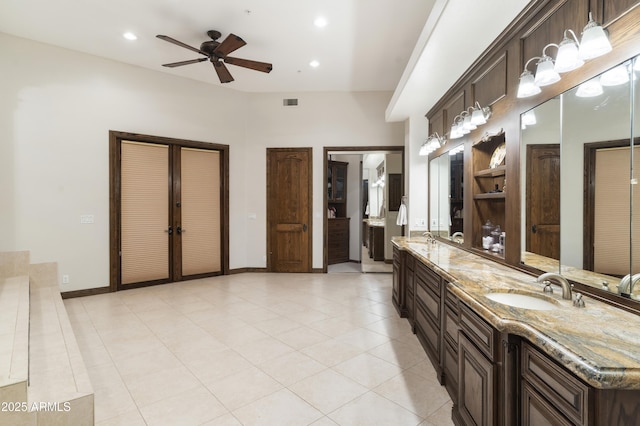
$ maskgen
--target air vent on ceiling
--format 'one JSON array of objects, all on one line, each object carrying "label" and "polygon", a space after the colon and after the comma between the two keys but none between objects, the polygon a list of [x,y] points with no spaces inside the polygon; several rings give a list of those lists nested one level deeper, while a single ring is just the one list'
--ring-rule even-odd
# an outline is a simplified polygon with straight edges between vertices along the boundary
[{"label": "air vent on ceiling", "polygon": [[298,104],[298,99],[296,98],[291,98],[289,99],[283,99],[283,106],[297,106]]}]

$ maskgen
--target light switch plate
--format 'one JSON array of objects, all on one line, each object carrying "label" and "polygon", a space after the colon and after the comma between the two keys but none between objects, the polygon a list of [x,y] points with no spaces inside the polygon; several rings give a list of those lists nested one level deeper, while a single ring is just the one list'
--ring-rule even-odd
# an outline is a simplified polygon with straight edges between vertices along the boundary
[{"label": "light switch plate", "polygon": [[94,215],[81,215],[80,218],[80,223],[83,224],[90,224],[94,223]]}]

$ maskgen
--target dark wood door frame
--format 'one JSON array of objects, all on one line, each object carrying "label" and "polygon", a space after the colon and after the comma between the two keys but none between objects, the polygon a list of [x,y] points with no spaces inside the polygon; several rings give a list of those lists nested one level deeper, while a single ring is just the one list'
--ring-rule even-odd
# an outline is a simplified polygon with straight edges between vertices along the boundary
[{"label": "dark wood door frame", "polygon": [[[338,153],[347,155],[368,154],[368,153],[381,152],[397,153],[401,154],[402,174],[402,194],[404,194],[405,166],[404,146],[368,146],[364,147],[360,146],[341,146],[339,147],[324,147],[323,156],[323,265],[322,272],[327,274],[328,268],[328,253],[327,249],[328,245],[328,217],[327,212],[328,206],[327,193],[328,189],[327,184],[327,174],[329,153],[336,154]],[[362,229],[360,218],[359,221],[360,225],[358,229]]]},{"label": "dark wood door frame", "polygon": [[[218,151],[220,155],[220,165],[221,241],[221,260],[222,274],[229,275],[229,146],[204,142],[155,136],[115,131],[109,131],[109,189],[110,193],[109,208],[109,250],[110,276],[109,291],[114,292],[122,289],[120,256],[121,236],[120,232],[121,220],[120,214],[121,208],[121,152],[120,147],[122,141],[130,141],[154,144],[166,145],[180,148],[184,147]],[[139,287],[175,281],[171,279],[160,282],[149,282],[133,286],[127,286],[127,288]],[[176,158],[170,157],[173,169],[179,174],[180,165]],[[219,275],[219,272],[214,274],[202,274],[185,277],[181,279],[194,279],[209,276]],[[179,177],[170,177],[170,181],[173,182],[174,189],[179,189],[180,185]],[[175,248],[173,243],[170,247],[170,255]],[[169,201],[172,205],[171,195]]]}]

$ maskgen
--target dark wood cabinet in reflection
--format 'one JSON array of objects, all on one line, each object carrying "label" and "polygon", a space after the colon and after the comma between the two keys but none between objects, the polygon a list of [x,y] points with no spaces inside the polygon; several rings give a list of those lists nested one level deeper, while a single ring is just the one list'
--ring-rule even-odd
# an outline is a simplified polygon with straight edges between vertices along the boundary
[{"label": "dark wood cabinet in reflection", "polygon": [[349,262],[349,234],[350,218],[334,218],[332,219],[328,219],[328,245],[327,252],[329,265],[338,263]]},{"label": "dark wood cabinet in reflection", "polygon": [[347,180],[348,162],[328,161],[327,176],[327,195],[328,209],[335,211],[335,217],[346,217],[347,190]]}]

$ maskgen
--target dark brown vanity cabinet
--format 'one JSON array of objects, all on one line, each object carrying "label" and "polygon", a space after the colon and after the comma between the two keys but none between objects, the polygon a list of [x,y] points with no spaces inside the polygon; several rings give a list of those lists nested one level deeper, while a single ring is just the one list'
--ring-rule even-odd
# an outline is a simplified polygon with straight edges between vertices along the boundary
[{"label": "dark brown vanity cabinet", "polygon": [[522,378],[520,388],[522,406],[520,424],[524,426],[551,425],[591,425],[588,412],[589,400],[589,387],[562,368],[527,342],[523,341],[521,347],[521,364]]},{"label": "dark brown vanity cabinet", "polygon": [[500,360],[499,341],[499,334],[494,328],[467,306],[461,302],[460,307],[460,328],[458,344],[458,392],[457,409],[452,415],[457,424],[486,426],[504,424],[505,420],[498,415],[500,394],[498,385]]},{"label": "dark brown vanity cabinet", "polygon": [[328,241],[327,245],[328,261],[328,265],[346,262],[350,262],[349,261],[350,218],[341,217],[339,218],[331,218],[327,220],[327,225]]},{"label": "dark brown vanity cabinet", "polygon": [[640,424],[640,390],[596,389],[584,382],[547,355],[543,353],[534,345],[524,339],[521,344],[520,368],[522,377],[519,382],[520,404],[520,416],[518,424],[525,426],[552,425],[566,425],[623,426]]},{"label": "dark brown vanity cabinet", "polygon": [[404,269],[404,259],[407,255],[406,253],[401,251],[396,247],[394,245],[393,252],[392,285],[392,302],[401,318],[407,316],[404,300],[405,298],[404,281],[401,275]]},{"label": "dark brown vanity cabinet", "polygon": [[447,287],[444,292],[445,296],[442,333],[443,337],[442,352],[442,372],[444,379],[444,384],[455,406],[457,405],[458,380],[458,353],[459,331],[459,300]]},{"label": "dark brown vanity cabinet", "polygon": [[440,276],[420,262],[416,262],[415,269],[415,328],[417,337],[433,364],[438,374],[439,381],[442,382],[440,365],[441,355],[441,340],[442,306],[441,302],[442,280]]},{"label": "dark brown vanity cabinet", "polygon": [[416,262],[412,255],[405,253],[404,264],[404,271],[401,271],[401,276],[403,280],[405,293],[404,301],[406,310],[406,316],[413,331],[415,332],[415,300],[414,296],[415,292],[415,287],[414,270]]}]

